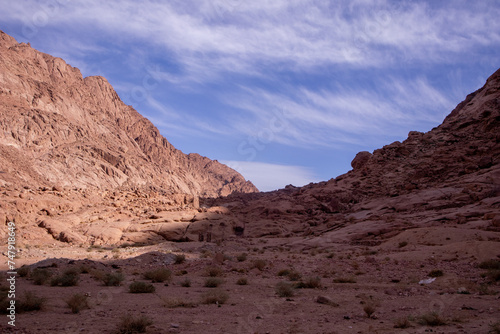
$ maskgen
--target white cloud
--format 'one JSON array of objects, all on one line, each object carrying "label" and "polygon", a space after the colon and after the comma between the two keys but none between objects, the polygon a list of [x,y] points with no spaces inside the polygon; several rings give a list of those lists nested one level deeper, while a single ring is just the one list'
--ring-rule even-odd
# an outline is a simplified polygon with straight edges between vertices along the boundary
[{"label": "white cloud", "polygon": [[383,137],[388,134],[403,136],[411,129],[407,128],[417,123],[436,125],[453,109],[454,103],[422,77],[407,82],[397,79],[388,79],[377,89],[366,89],[345,87],[334,90],[324,90],[316,91],[302,87],[291,88],[285,93],[271,92],[256,88],[252,89],[248,88],[240,95],[227,96],[221,97],[225,103],[241,110],[240,116],[229,119],[230,125],[239,133],[243,133],[250,137],[254,137],[263,144],[274,142],[294,146],[308,147],[312,146],[331,147],[346,144],[366,145],[375,136]]},{"label": "white cloud", "polygon": [[[391,67],[396,61],[440,63],[452,61],[468,61],[462,57],[465,51],[498,43],[500,39],[500,8],[495,1],[475,2],[456,1],[441,5],[431,2],[412,3],[385,1],[322,1],[300,0],[291,1],[191,0],[165,2],[149,1],[100,1],[96,0],[76,1],[53,1],[53,7],[32,0],[24,0],[4,6],[0,19],[8,21],[19,20],[25,22],[27,35],[45,27],[84,31],[90,35],[98,34],[103,38],[112,38],[112,43],[125,44],[139,41],[160,52],[168,51],[182,65],[186,80],[206,80],[228,72],[258,75],[267,69],[282,65],[292,69],[307,70],[326,65],[347,65],[359,67]],[[81,48],[82,53],[92,46],[69,43],[68,48]]]},{"label": "white cloud", "polygon": [[258,162],[238,161],[220,161],[223,163],[234,169],[244,176],[246,180],[250,180],[260,191],[270,191],[283,188],[287,185],[291,184],[295,186],[302,186],[312,182],[318,182],[319,180],[310,169],[302,166],[291,166]]},{"label": "white cloud", "polygon": [[[438,124],[454,106],[454,102],[423,76],[405,80],[388,76],[394,64],[401,68],[424,65],[467,63],[485,47],[498,47],[500,40],[500,8],[494,0],[488,1],[421,2],[349,0],[338,1],[320,0],[257,0],[253,1],[233,0],[111,1],[88,0],[84,1],[53,0],[49,5],[33,0],[19,0],[1,8],[0,21],[25,23],[20,34],[31,35],[45,28],[52,28],[59,37],[46,41],[67,59],[78,59],[89,53],[103,53],[108,45],[127,52],[126,71],[143,71],[149,61],[148,56],[169,59],[174,68],[154,69],[149,75],[168,87],[194,91],[205,84],[220,81],[231,83],[231,75],[245,76],[247,87],[238,86],[214,94],[229,108],[221,111],[209,111],[207,117],[191,117],[188,110],[176,110],[163,104],[167,99],[150,90],[136,100],[148,107],[156,124],[177,134],[199,136],[256,137],[262,142],[304,147],[317,146],[333,148],[349,144],[366,145],[374,136],[403,135],[417,123]],[[358,82],[351,86],[322,88],[287,86],[280,79],[280,72],[315,74],[325,69],[345,69],[372,70],[384,77],[373,81],[379,86],[361,88]],[[126,84],[114,83],[120,90],[140,93],[145,83]],[[65,35],[82,37],[82,41],[67,37],[68,43],[60,43]],[[255,78],[267,80],[265,86],[249,82]],[[76,60],[87,74],[93,69]],[[320,75],[322,80],[329,81],[328,74]]]}]

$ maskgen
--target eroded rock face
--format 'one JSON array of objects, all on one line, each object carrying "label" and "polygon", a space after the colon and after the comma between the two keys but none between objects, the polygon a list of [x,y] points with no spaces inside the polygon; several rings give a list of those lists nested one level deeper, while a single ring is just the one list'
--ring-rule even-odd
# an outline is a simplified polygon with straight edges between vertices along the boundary
[{"label": "eroded rock face", "polygon": [[224,196],[236,192],[257,192],[256,188],[235,171],[224,165],[197,154],[187,155],[176,149],[163,137],[150,121],[143,117],[130,106],[125,105],[104,77],[83,77],[78,69],[66,64],[63,60],[40,52],[23,43],[18,43],[11,37],[0,31],[0,171],[0,185],[58,186],[83,188],[112,189],[119,187],[130,189],[136,187],[157,188],[167,193],[182,193],[205,197]]}]

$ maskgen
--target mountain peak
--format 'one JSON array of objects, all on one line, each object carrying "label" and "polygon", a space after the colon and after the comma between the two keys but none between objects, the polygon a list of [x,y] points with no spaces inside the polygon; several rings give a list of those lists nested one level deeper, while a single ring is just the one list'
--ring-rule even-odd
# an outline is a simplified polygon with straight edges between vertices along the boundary
[{"label": "mountain peak", "polygon": [[209,159],[187,155],[176,149],[163,137],[155,126],[131,107],[124,104],[110,83],[102,76],[92,76],[83,78],[80,71],[63,60],[38,51],[23,43],[19,44],[10,36],[1,32],[0,39],[2,47],[6,48],[0,55],[0,109],[1,121],[0,146],[10,147],[12,157],[29,161],[28,166],[18,167],[16,161],[10,160],[4,155],[0,158],[4,173],[0,177],[23,186],[29,184],[33,186],[40,185],[40,179],[45,184],[83,188],[112,189],[118,187],[156,187],[170,193],[183,193],[210,197],[230,194],[234,192],[254,192],[258,190],[238,173],[228,167]]},{"label": "mountain peak", "polygon": [[16,40],[12,37],[1,30],[0,31],[0,47],[3,48],[8,48],[17,44],[18,44]]}]

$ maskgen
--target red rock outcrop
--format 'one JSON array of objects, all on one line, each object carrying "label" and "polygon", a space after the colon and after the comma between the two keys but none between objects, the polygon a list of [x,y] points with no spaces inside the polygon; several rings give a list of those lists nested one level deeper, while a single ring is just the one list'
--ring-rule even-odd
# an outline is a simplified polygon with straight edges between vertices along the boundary
[{"label": "red rock outcrop", "polygon": [[187,155],[176,149],[161,135],[156,127],[132,108],[123,103],[111,85],[102,77],[83,77],[78,69],[66,64],[63,60],[40,52],[23,43],[19,43],[0,30],[0,185],[37,186],[49,186],[107,189],[123,188],[128,189],[139,187],[158,189],[166,193],[183,193],[205,197],[224,196],[236,192],[256,192],[257,188],[235,171],[224,165],[197,154]]}]

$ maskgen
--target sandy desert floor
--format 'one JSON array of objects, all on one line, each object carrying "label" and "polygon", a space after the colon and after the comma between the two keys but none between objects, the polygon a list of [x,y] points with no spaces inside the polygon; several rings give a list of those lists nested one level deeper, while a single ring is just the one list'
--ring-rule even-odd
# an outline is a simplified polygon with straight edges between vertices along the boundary
[{"label": "sandy desert floor", "polygon": [[[252,239],[233,237],[219,244],[198,242],[180,243],[168,242],[151,246],[110,248],[100,247],[88,248],[61,246],[23,249],[17,261],[31,264],[21,270],[16,281],[17,308],[15,333],[133,333],[122,328],[124,316],[135,321],[142,317],[148,325],[145,333],[457,333],[498,333],[500,329],[500,288],[498,281],[499,250],[494,242],[489,246],[483,242],[469,246],[470,252],[464,252],[456,245],[433,244],[423,247],[415,247],[415,240],[408,238],[406,242],[391,240],[373,247],[332,244],[320,246],[310,237]],[[159,268],[167,269],[171,275],[165,282],[153,283],[143,275]],[[43,299],[41,310],[20,310],[27,307],[26,292],[32,292]],[[155,291],[147,293],[130,293],[130,285],[137,281],[153,285]],[[77,277],[77,285],[63,286],[53,279],[64,274]],[[67,303],[68,299],[77,294],[81,297],[78,313],[73,313]],[[105,286],[106,274],[123,276],[119,286]],[[490,253],[492,261],[478,261],[478,254],[484,251]],[[2,332],[14,332],[5,316],[1,326]],[[42,285],[36,285],[41,275],[40,270],[51,275]],[[427,285],[420,282],[433,276],[435,280]],[[4,290],[7,284],[2,278]]]}]

